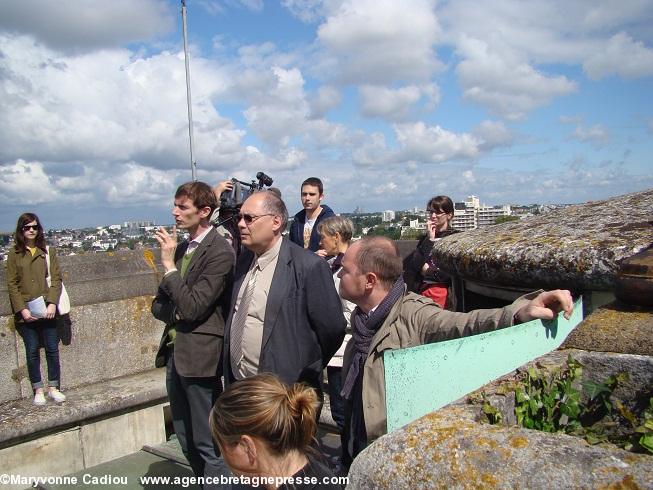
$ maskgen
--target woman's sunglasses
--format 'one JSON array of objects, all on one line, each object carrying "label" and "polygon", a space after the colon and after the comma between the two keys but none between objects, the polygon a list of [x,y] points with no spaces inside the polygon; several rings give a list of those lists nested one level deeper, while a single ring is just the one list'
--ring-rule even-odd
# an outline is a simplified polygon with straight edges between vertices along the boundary
[{"label": "woman's sunglasses", "polygon": [[24,225],[22,228],[23,231],[33,230],[37,231],[38,229],[38,225]]}]

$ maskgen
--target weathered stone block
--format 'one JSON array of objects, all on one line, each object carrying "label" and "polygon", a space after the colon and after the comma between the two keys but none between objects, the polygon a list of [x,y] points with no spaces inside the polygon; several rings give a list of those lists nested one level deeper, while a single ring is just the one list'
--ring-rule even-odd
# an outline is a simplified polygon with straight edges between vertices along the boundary
[{"label": "weathered stone block", "polygon": [[653,215],[653,189],[607,199],[569,207],[541,215],[452,235],[436,243],[432,254],[441,267],[464,278],[499,285],[541,288],[564,288],[583,291],[598,290],[612,290],[620,261],[650,246],[653,227],[650,220]]},{"label": "weathered stone block", "polygon": [[582,321],[568,337],[561,348],[573,348],[606,352],[626,353],[653,356],[653,315],[650,309],[639,307],[633,307],[615,302],[598,309]]},{"label": "weathered stone block", "polygon": [[599,488],[653,488],[653,457],[635,454],[618,449],[589,446],[584,440],[564,435],[556,435],[518,428],[481,425],[472,421],[470,411],[463,407],[457,406],[430,414],[407,426],[379,439],[355,460],[350,471],[348,489],[401,489],[432,488],[464,489],[471,488],[520,488],[539,489],[562,488],[590,489]]}]

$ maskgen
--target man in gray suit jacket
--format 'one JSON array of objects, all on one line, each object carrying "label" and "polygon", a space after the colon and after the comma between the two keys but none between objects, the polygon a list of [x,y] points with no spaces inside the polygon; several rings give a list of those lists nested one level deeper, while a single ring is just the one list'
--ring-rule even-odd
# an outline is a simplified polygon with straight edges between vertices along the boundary
[{"label": "man in gray suit jacket", "polygon": [[306,382],[321,392],[321,372],[341,344],[344,337],[345,325],[340,299],[335,288],[329,267],[325,260],[282,237],[288,219],[287,208],[279,197],[268,191],[254,193],[242,205],[238,223],[242,243],[246,249],[238,258],[229,316],[225,333],[224,370],[226,383],[262,372],[276,373],[285,383]]},{"label": "man in gray suit jacket", "polygon": [[[152,306],[153,315],[166,324],[156,361],[157,368],[167,364],[166,383],[175,431],[182,449],[197,476],[218,476],[223,473],[224,465],[212,440],[208,422],[209,413],[215,400],[221,391],[221,356],[224,331],[224,319],[228,305],[235,256],[232,248],[209,223],[209,218],[217,205],[215,195],[207,184],[200,182],[189,182],[179,187],[175,195],[173,214],[176,223],[170,234],[160,227],[155,236],[161,247],[161,260],[165,273]],[[176,227],[188,231],[190,238],[177,246]]]}]

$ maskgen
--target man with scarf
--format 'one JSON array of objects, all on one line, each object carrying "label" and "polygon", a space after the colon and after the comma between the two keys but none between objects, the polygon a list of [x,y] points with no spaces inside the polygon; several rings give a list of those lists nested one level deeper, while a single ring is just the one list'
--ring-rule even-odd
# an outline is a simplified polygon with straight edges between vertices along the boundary
[{"label": "man with scarf", "polygon": [[567,318],[571,315],[573,304],[570,292],[565,290],[543,292],[539,291],[523,296],[504,308],[480,310],[464,313],[443,310],[430,299],[407,291],[402,276],[402,261],[394,242],[384,237],[369,237],[356,242],[345,252],[340,273],[340,296],[357,305],[351,319],[353,337],[344,353],[343,368],[344,383],[342,393],[346,401],[347,443],[343,449],[343,462],[349,465],[354,457],[375,439],[386,433],[385,387],[383,353],[388,350],[405,348],[473,335],[506,327],[536,319],[552,319],[562,310]]}]

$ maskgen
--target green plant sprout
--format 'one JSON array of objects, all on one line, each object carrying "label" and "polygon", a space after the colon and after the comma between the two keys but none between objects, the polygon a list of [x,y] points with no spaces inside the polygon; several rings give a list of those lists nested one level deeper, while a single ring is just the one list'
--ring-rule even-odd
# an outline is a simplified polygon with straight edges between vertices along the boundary
[{"label": "green plant sprout", "polygon": [[[497,393],[511,391],[515,392],[515,413],[518,424],[525,428],[549,432],[561,432],[582,437],[590,444],[610,442],[633,452],[648,452],[653,454],[653,396],[649,401],[649,405],[639,417],[632,412],[613,393],[618,385],[629,380],[627,373],[620,373],[608,377],[602,382],[582,379],[583,365],[569,354],[564,368],[557,368],[550,372],[529,367],[521,378],[511,384],[508,390],[497,389]],[[491,424],[502,423],[503,415],[499,409],[493,406],[486,395],[482,393],[482,410]],[[620,430],[619,417],[627,421],[628,431]]]}]

